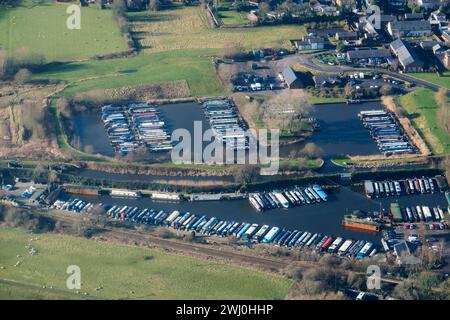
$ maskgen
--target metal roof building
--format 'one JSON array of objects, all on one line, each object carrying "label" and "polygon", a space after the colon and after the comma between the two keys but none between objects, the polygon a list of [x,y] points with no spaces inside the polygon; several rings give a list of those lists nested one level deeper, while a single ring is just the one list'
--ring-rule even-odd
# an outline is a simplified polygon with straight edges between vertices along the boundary
[{"label": "metal roof building", "polygon": [[390,44],[390,47],[393,53],[397,56],[399,61],[403,68],[407,72],[413,72],[422,71],[424,65],[415,52],[411,47],[408,42],[400,39],[397,39]]}]

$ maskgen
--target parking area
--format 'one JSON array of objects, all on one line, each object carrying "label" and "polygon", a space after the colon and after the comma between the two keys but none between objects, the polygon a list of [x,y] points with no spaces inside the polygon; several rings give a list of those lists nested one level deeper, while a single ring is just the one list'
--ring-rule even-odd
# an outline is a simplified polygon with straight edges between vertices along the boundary
[{"label": "parking area", "polygon": [[20,204],[39,204],[40,201],[43,201],[47,194],[47,186],[43,184],[38,184],[30,182],[22,182],[18,181],[13,184],[6,185],[2,185],[2,189],[0,191],[0,198],[9,201],[14,201]]}]

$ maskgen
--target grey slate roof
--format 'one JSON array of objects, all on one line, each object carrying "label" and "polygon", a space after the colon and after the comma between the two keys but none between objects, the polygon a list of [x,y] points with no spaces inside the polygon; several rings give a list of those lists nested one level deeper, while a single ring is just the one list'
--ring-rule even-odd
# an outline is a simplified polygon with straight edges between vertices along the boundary
[{"label": "grey slate roof", "polygon": [[297,76],[294,71],[291,67],[286,67],[282,72],[283,77],[285,81],[289,86],[297,80]]},{"label": "grey slate roof", "polygon": [[391,56],[390,51],[387,49],[382,49],[376,50],[371,49],[367,50],[356,50],[348,51],[346,56],[350,59],[359,59],[378,58],[387,58]]},{"label": "grey slate roof", "polygon": [[423,20],[415,20],[411,21],[397,21],[391,22],[392,29],[395,31],[414,31],[431,30],[431,25],[429,21]]},{"label": "grey slate roof", "polygon": [[390,44],[392,50],[397,56],[399,60],[403,66],[407,66],[411,64],[415,63],[419,65],[423,65],[423,63],[417,56],[414,50],[410,47],[409,43],[400,39],[397,39]]}]

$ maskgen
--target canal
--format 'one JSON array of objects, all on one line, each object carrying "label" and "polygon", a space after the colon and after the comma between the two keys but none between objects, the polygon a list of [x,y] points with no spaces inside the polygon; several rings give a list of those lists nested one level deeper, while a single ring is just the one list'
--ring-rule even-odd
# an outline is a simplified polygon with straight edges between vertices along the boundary
[{"label": "canal", "polygon": [[312,232],[319,232],[332,235],[378,242],[380,236],[346,229],[341,225],[343,217],[346,213],[350,213],[354,210],[377,211],[382,207],[388,210],[391,202],[398,201],[401,206],[421,205],[446,207],[447,203],[443,194],[430,194],[393,197],[369,200],[362,194],[345,187],[341,187],[329,194],[329,201],[324,203],[303,206],[287,209],[278,209],[257,213],[249,204],[247,200],[191,202],[185,201],[177,202],[155,201],[149,198],[132,199],[118,198],[113,198],[109,196],[87,197],[77,197],[90,202],[134,206],[170,211],[177,210],[181,212],[188,212],[205,215],[209,217],[215,216],[221,219],[270,225]]}]

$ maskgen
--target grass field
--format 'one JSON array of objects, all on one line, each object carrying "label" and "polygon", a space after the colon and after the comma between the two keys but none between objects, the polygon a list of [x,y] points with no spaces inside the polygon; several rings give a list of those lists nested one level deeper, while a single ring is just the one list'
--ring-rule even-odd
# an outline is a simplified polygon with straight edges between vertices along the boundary
[{"label": "grass field", "polygon": [[343,103],[347,101],[347,99],[338,97],[321,97],[313,95],[309,95],[308,98],[309,102],[312,104],[331,103]]},{"label": "grass field", "polygon": [[437,112],[438,106],[435,99],[435,92],[427,89],[417,89],[410,93],[401,97],[400,100],[401,104],[407,111],[410,119],[418,131],[426,141],[434,154],[446,154],[450,152],[450,137],[437,125]]},{"label": "grass field", "polygon": [[436,73],[415,73],[407,74],[414,77],[430,82],[445,88],[450,89],[450,72],[446,71],[440,75]]},{"label": "grass field", "polygon": [[[91,57],[100,54],[104,54],[126,50],[127,48],[118,26],[109,10],[101,10],[96,7],[82,8],[81,15],[81,30],[69,30],[66,26],[66,21],[69,16],[66,12],[67,5],[50,3],[44,3],[32,7],[24,6],[7,10],[0,8],[0,47],[11,52],[20,48],[26,48],[35,53],[42,53],[48,61],[59,60],[70,60]],[[25,5],[29,5],[32,1],[25,1]]]},{"label": "grass field", "polygon": [[106,76],[101,78],[81,82],[70,87],[63,93],[67,95],[99,88],[112,88],[124,86],[163,82],[177,80],[187,80],[192,96],[221,95],[225,93],[216,75],[212,60],[213,50],[184,50],[164,52],[149,54],[141,54],[137,57],[111,60],[77,62],[56,66],[43,73],[35,74],[35,79],[42,79],[49,78],[72,82],[83,78]]},{"label": "grass field", "polygon": [[261,27],[253,28],[214,29],[210,27],[205,13],[198,7],[186,7],[182,8],[177,8],[156,12],[145,12],[133,13],[128,16],[131,23],[133,32],[139,37],[141,46],[146,52],[157,52],[182,49],[198,49],[202,48],[217,49],[222,49],[228,44],[239,44],[248,49],[270,45],[274,45],[291,47],[289,40],[298,38],[305,34],[305,30],[303,27],[294,25]]},{"label": "grass field", "polygon": [[218,17],[224,25],[239,25],[248,23],[250,21],[245,17],[248,13],[232,11],[220,11],[219,10]]},{"label": "grass field", "polygon": [[[0,229],[0,265],[5,268],[0,270],[0,279],[7,279],[47,288],[51,286],[56,290],[64,290],[67,277],[66,268],[70,265],[78,265],[81,270],[82,293],[86,292],[91,296],[113,299],[127,298],[142,299],[280,299],[285,296],[290,286],[289,280],[242,268],[171,254],[164,253],[154,250],[114,244],[96,242],[91,240],[52,234],[43,234],[35,235],[16,229]],[[33,298],[27,290],[10,286],[6,288],[1,285],[0,298],[10,298],[17,295]],[[32,256],[25,247],[28,243],[39,252]],[[53,298],[55,294],[50,290],[39,293],[45,297]],[[17,261],[21,262],[19,266],[15,267]],[[30,242],[33,237],[39,239]],[[98,291],[94,290],[100,287],[104,288]]]}]

